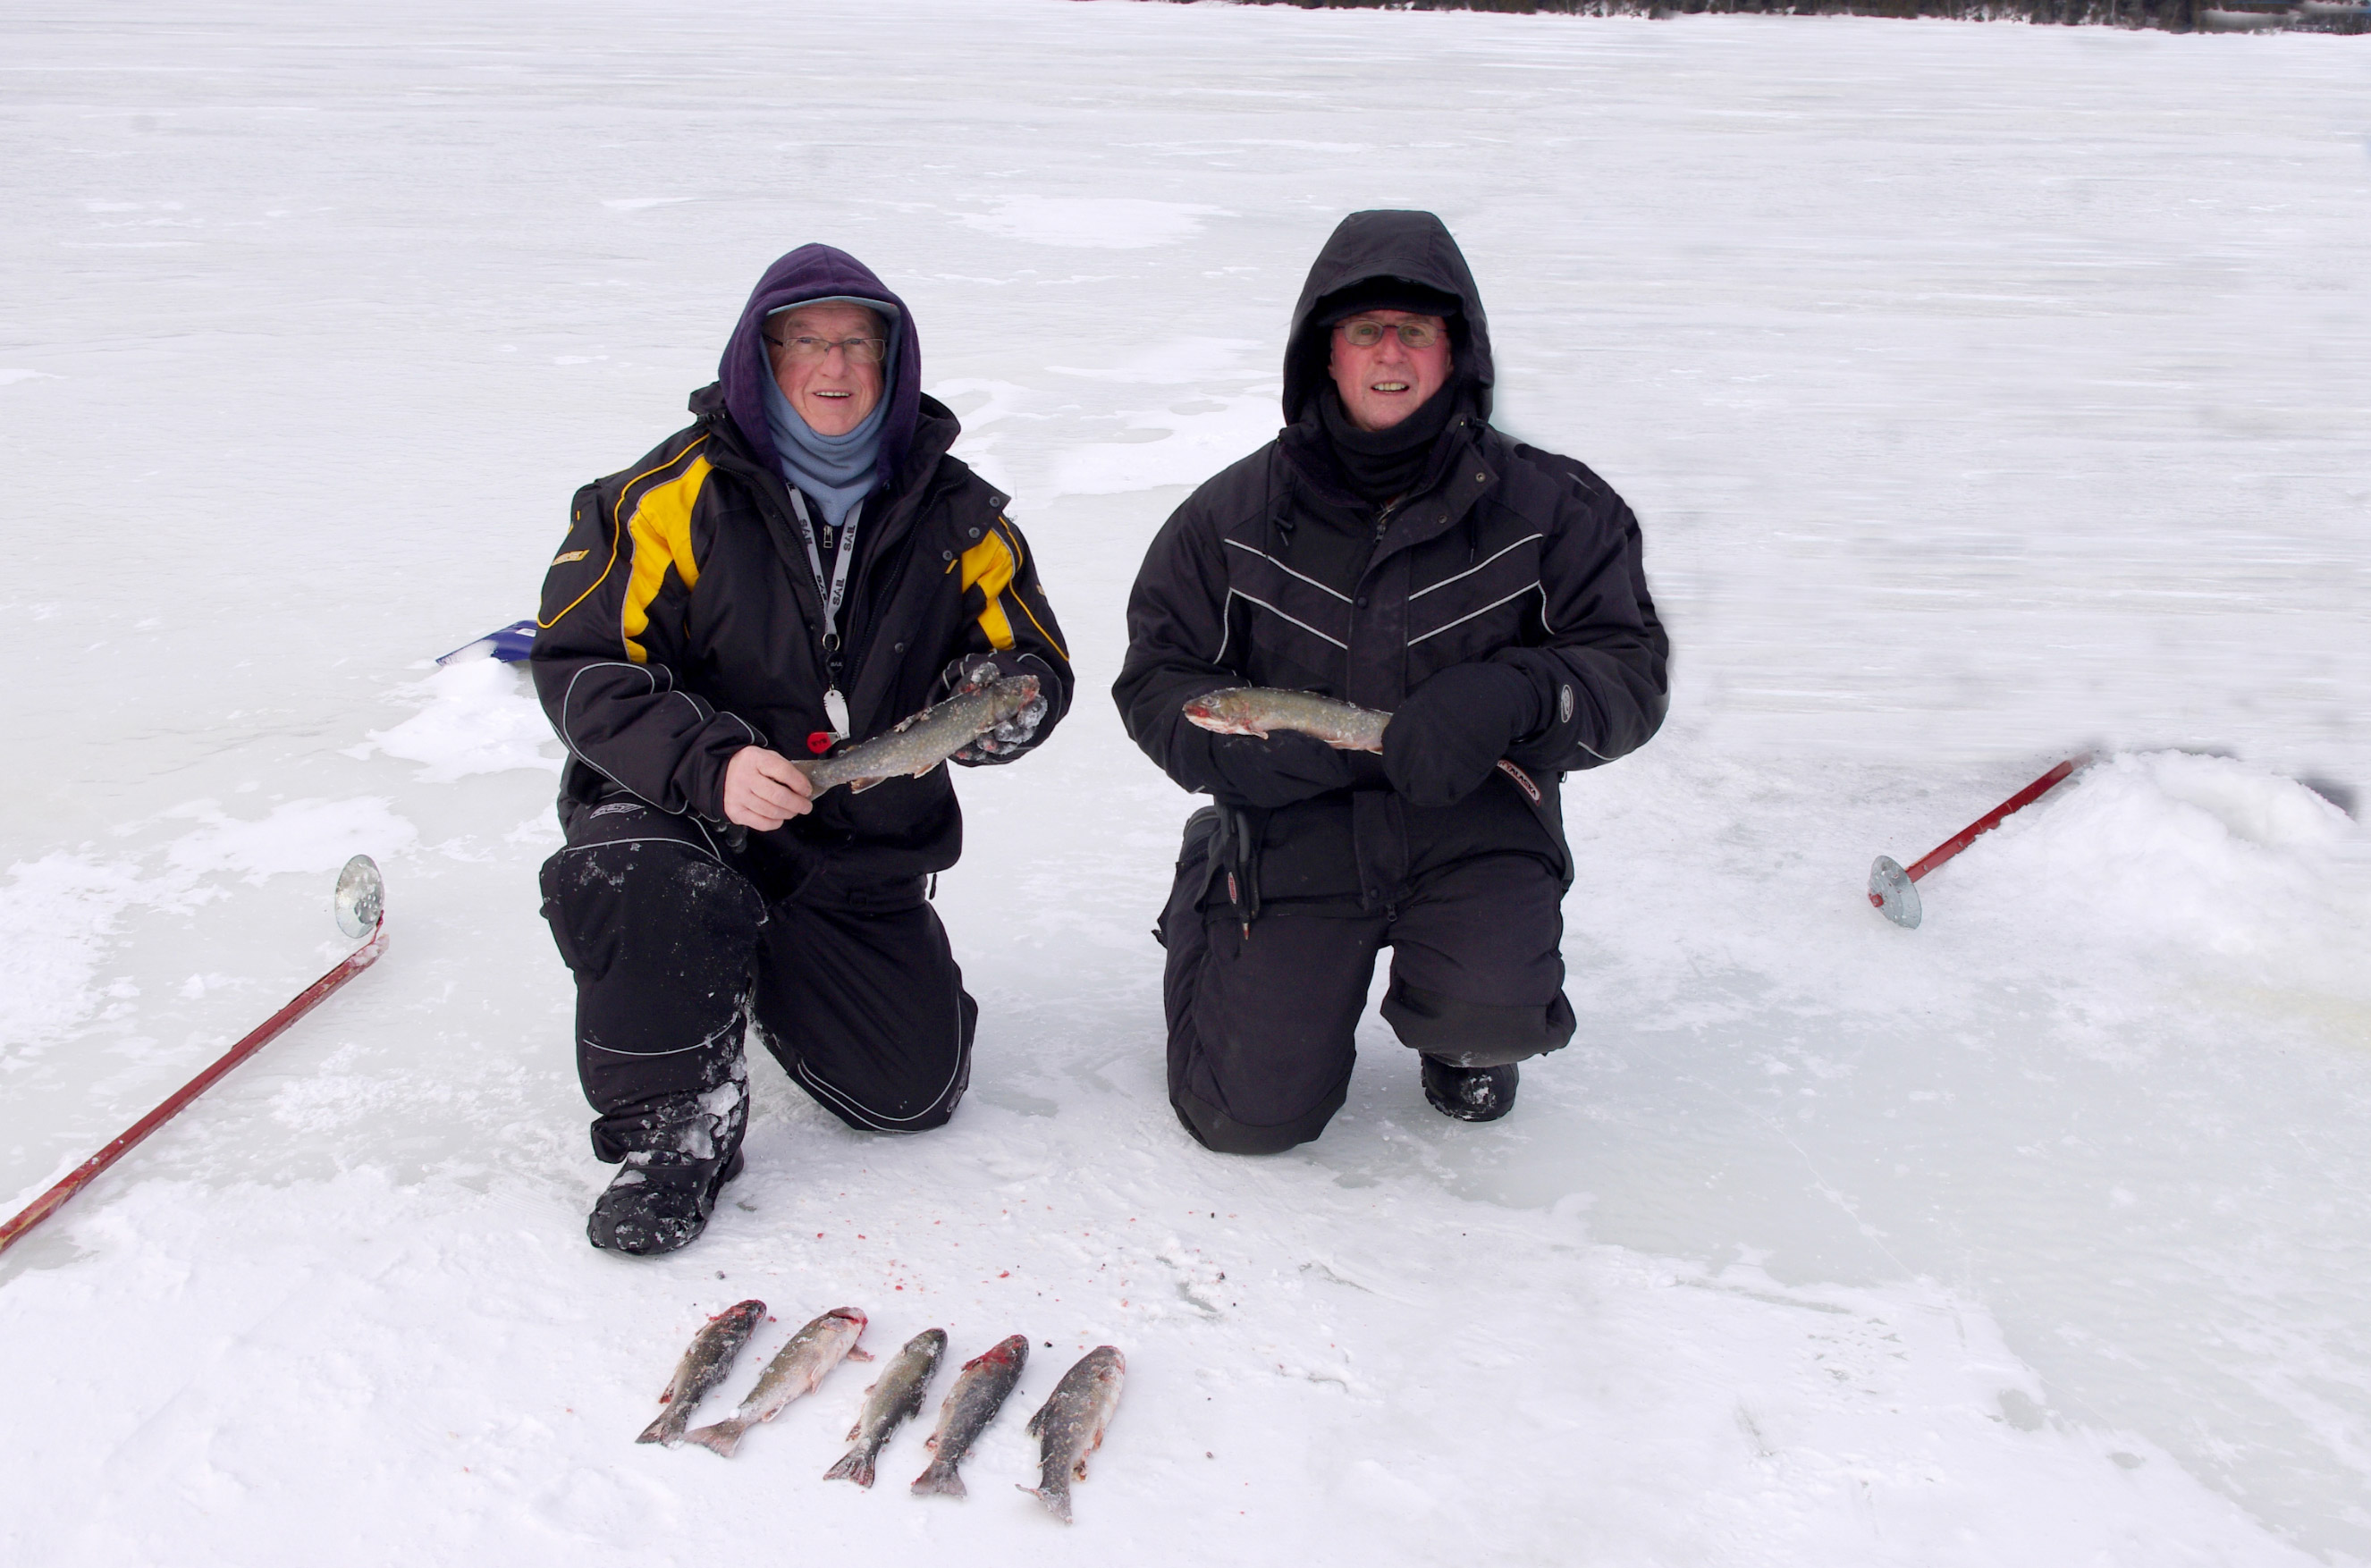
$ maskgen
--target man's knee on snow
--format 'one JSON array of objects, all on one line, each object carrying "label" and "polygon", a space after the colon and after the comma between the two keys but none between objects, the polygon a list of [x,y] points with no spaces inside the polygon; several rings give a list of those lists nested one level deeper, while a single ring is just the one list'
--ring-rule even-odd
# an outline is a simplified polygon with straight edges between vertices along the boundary
[{"label": "man's knee on snow", "polygon": [[1241,1155],[1278,1154],[1317,1138],[1347,1099],[1347,1079],[1318,1105],[1303,1114],[1274,1125],[1259,1125],[1242,1122],[1185,1090],[1172,1095],[1173,1107],[1185,1129],[1203,1147],[1214,1152]]},{"label": "man's knee on snow", "polygon": [[572,845],[550,857],[541,870],[544,914],[563,959],[580,978],[598,980],[622,963],[630,967],[690,955],[737,973],[744,967],[766,917],[765,903],[749,881],[699,848],[670,838]]},{"label": "man's knee on snow", "polygon": [[1576,1019],[1568,1001],[1560,992],[1545,1006],[1506,1006],[1463,1001],[1395,980],[1380,1008],[1404,1045],[1463,1068],[1504,1066],[1564,1047],[1576,1031]]}]

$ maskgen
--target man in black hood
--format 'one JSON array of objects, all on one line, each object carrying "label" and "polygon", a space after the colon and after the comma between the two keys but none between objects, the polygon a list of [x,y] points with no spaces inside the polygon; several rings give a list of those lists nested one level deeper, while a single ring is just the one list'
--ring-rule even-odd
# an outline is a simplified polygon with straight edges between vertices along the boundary
[{"label": "man in black hood", "polygon": [[[1519,1060],[1564,1046],[1577,1024],[1563,987],[1561,900],[1575,880],[1559,810],[1562,774],[1617,759],[1653,735],[1666,707],[1668,642],[1648,594],[1637,523],[1618,496],[1579,462],[1518,444],[1487,424],[1495,370],[1487,322],[1469,268],[1445,226],[1430,213],[1371,211],[1345,218],[1320,253],[1295,308],[1285,357],[1283,431],[1276,441],[1208,481],[1170,519],[1147,553],[1128,605],[1129,648],[1114,692],[1130,736],[1182,786],[1214,799],[1188,820],[1176,882],[1162,917],[1170,1098],[1189,1134],[1221,1152],[1274,1152],[1316,1137],[1346,1099],[1356,1028],[1379,950],[1394,950],[1383,1016],[1420,1058],[1427,1099],[1447,1115],[1487,1122],[1511,1107]],[[1213,733],[1185,720],[1189,698],[1244,684],[1314,692],[1392,714],[1379,757],[1279,730],[1265,738]]]},{"label": "man in black hood", "polygon": [[626,1167],[596,1203],[587,1227],[594,1246],[635,1253],[667,1252],[697,1237],[739,1161],[748,1099],[741,1043],[748,1024],[807,1093],[854,1128],[915,1132],[944,1124],[968,1083],[976,1011],[925,888],[962,850],[962,819],[946,769],[816,795],[792,762],[876,736],[961,684],[1024,673],[1038,680],[1039,702],[954,755],[966,766],[1010,761],[1042,742],[1069,707],[1073,677],[1030,552],[999,493],[947,452],[959,429],[953,413],[920,391],[919,335],[909,308],[850,255],[811,244],[775,261],[751,294],[723,352],[719,381],[691,395],[694,421],[630,467],[577,492],[570,532],[548,573],[530,664],[547,712],[569,752],[559,807],[568,842],[542,867],[543,911],[577,984],[576,1049],[596,1158]]}]

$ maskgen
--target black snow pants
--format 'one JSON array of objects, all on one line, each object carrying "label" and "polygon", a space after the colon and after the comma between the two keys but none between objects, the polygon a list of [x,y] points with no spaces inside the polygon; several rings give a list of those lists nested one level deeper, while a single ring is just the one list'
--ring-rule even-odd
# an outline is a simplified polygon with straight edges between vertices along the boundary
[{"label": "black snow pants", "polygon": [[1394,949],[1389,988],[1380,1010],[1405,1046],[1464,1067],[1502,1065],[1563,1047],[1575,1032],[1576,1018],[1563,990],[1561,881],[1541,859],[1515,852],[1462,859],[1417,879],[1404,900],[1378,912],[1341,899],[1278,900],[1258,905],[1245,933],[1246,903],[1211,862],[1223,818],[1209,807],[1189,819],[1171,896],[1162,919],[1170,1099],[1186,1128],[1207,1147],[1224,1153],[1275,1153],[1315,1138],[1344,1103],[1355,1057],[1354,1036],[1381,947]]},{"label": "black snow pants", "polygon": [[794,1080],[826,1109],[859,1130],[920,1131],[945,1124],[967,1085],[977,1013],[920,877],[869,886],[802,892],[769,905],[732,853],[697,822],[624,799],[567,807],[565,845],[542,866],[543,913],[577,984],[576,1042],[581,1084],[597,1117],[591,1130],[596,1157],[612,1163],[637,1150],[672,1148],[700,1159],[728,1157],[746,1125],[747,1095],[742,1036],[749,1023]]}]

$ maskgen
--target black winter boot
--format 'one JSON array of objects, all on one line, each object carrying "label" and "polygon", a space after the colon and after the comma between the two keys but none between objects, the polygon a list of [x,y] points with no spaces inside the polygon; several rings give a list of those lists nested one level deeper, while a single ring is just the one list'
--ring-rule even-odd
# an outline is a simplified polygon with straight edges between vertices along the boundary
[{"label": "black winter boot", "polygon": [[588,1220],[587,1234],[593,1247],[640,1255],[665,1253],[687,1245],[702,1232],[723,1186],[743,1170],[745,1161],[737,1148],[726,1159],[700,1160],[669,1151],[630,1153],[619,1173],[598,1199]]},{"label": "black winter boot", "polygon": [[1472,1122],[1489,1122],[1504,1116],[1511,1108],[1516,1094],[1519,1074],[1515,1064],[1464,1068],[1428,1055],[1421,1057],[1421,1078],[1426,1098],[1434,1109],[1452,1118]]},{"label": "black winter boot", "polygon": [[747,1098],[746,1069],[737,1058],[729,1064],[729,1076],[704,1092],[670,1094],[646,1102],[633,1111],[604,1117],[593,1129],[596,1157],[621,1162],[625,1166],[598,1199],[588,1220],[587,1234],[593,1247],[640,1255],[665,1253],[687,1245],[700,1235],[712,1212],[720,1189],[744,1169],[739,1147],[746,1122]]}]

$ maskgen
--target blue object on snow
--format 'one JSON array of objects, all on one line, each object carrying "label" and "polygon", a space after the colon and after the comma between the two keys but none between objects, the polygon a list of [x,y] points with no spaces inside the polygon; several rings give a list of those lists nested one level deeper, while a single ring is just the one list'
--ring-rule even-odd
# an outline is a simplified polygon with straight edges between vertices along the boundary
[{"label": "blue object on snow", "polygon": [[527,659],[538,628],[535,620],[528,618],[513,623],[439,657],[436,662],[440,664],[447,663],[482,644],[490,644],[492,656],[498,661],[513,663],[523,662]]}]

